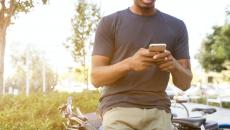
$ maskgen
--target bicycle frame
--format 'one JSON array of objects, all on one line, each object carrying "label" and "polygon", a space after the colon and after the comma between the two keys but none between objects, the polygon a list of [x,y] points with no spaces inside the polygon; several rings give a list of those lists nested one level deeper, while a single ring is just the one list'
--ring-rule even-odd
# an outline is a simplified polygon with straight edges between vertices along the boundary
[{"label": "bicycle frame", "polygon": [[[197,118],[192,117],[192,118],[188,116],[190,115],[188,113],[187,115],[188,117],[186,118],[181,119],[178,121],[177,122],[176,117],[172,119],[172,120],[178,129],[179,130],[228,130],[226,129],[230,130],[230,124],[218,124],[217,122],[213,121],[206,121],[205,115],[214,113],[215,111],[216,113],[216,109],[212,108],[195,108],[191,110],[201,112],[201,116],[202,115],[200,118],[196,117]],[[184,111],[185,109],[187,113],[189,112],[185,104],[184,106],[184,103],[186,102],[182,101],[182,102],[178,101],[173,102],[176,103],[183,107]],[[196,126],[191,126],[192,122],[200,123],[202,123]]]}]

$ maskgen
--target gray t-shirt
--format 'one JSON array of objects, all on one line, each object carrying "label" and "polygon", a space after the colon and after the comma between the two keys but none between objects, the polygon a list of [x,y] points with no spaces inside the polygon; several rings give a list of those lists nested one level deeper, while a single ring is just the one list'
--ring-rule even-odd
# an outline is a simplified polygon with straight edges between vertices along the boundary
[{"label": "gray t-shirt", "polygon": [[[161,12],[157,10],[156,14],[152,16],[141,16],[133,13],[128,9],[126,9],[104,17],[103,17],[97,29],[94,46],[93,55],[99,55],[106,56],[111,58],[111,64],[114,64],[123,60],[131,56],[141,48],[147,47],[151,43],[166,43],[168,49],[176,59],[189,59],[188,35],[186,27],[183,21],[169,15]],[[138,72],[130,72],[122,78],[110,85],[103,87],[101,96],[99,109],[101,114],[114,107],[126,107],[151,108],[156,108],[165,110],[166,112],[170,112],[170,101],[165,91],[168,83],[169,77],[169,73],[164,71],[159,70],[154,64],[152,67],[144,71]]]}]

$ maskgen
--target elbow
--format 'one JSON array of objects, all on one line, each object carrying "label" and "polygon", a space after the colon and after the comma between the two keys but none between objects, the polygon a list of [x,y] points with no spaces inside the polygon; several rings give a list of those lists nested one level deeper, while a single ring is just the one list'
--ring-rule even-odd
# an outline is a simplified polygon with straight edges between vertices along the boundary
[{"label": "elbow", "polygon": [[176,85],[183,91],[184,91],[188,90],[191,86],[191,83],[187,83],[189,84]]},{"label": "elbow", "polygon": [[189,89],[191,85],[190,83],[184,83],[178,84],[180,83],[174,83],[174,85],[183,91],[185,91]]},{"label": "elbow", "polygon": [[191,74],[191,77],[188,79],[184,81],[180,82],[174,82],[174,85],[181,89],[183,91],[184,91],[188,90],[191,86],[192,76]]}]

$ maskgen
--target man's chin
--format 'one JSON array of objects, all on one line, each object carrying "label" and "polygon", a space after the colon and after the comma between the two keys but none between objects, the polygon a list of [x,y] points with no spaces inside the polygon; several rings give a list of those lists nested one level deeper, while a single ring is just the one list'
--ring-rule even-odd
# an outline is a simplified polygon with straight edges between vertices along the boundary
[{"label": "man's chin", "polygon": [[142,3],[142,7],[147,8],[153,8],[154,6],[154,4],[155,0],[143,0]]},{"label": "man's chin", "polygon": [[154,5],[152,4],[156,1],[154,0],[143,0],[143,2],[142,0],[143,4],[148,5]]},{"label": "man's chin", "polygon": [[151,9],[155,6],[153,4],[149,5],[145,4],[142,4],[141,7],[145,9]]}]

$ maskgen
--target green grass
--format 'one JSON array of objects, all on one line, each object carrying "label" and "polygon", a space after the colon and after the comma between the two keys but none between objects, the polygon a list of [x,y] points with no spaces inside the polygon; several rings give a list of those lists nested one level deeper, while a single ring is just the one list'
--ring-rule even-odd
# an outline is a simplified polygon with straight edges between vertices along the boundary
[{"label": "green grass", "polygon": [[40,93],[38,94],[32,94],[28,97],[24,95],[16,96],[9,96],[11,95],[0,97],[0,130],[60,130],[64,129],[62,122],[63,120],[58,110],[58,106],[67,102],[67,97],[72,95],[73,102],[73,106],[78,106],[83,113],[92,112],[96,110],[98,103],[99,96],[99,92],[95,91],[85,91],[81,93],[70,93],[72,94],[64,93],[56,93],[54,92],[44,95]]}]

